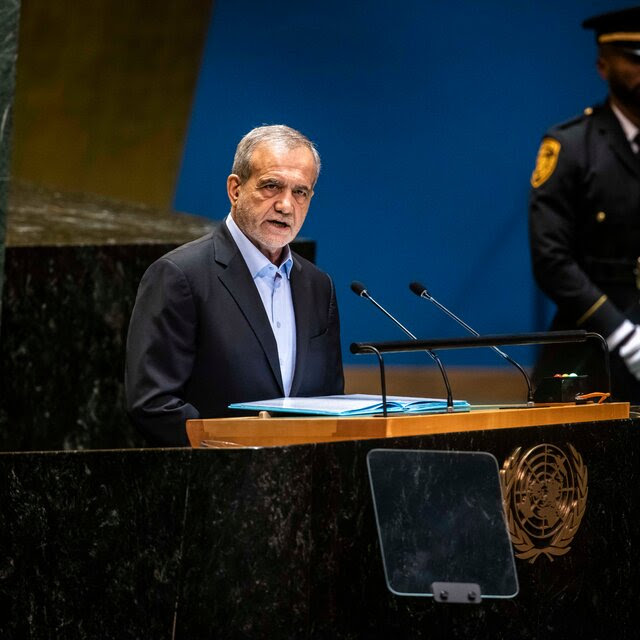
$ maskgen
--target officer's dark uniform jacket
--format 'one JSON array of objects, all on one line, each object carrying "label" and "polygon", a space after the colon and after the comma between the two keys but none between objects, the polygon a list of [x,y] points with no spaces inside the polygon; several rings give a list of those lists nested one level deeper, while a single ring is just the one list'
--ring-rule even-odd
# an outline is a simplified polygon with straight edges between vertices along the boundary
[{"label": "officer's dark uniform jacket", "polygon": [[[627,318],[638,323],[638,258],[640,254],[640,158],[635,155],[615,115],[606,104],[586,111],[584,115],[549,130],[543,139],[532,181],[529,224],[532,261],[535,278],[542,289],[559,307],[551,329],[582,328],[599,333],[606,338]],[[565,353],[562,360],[554,362],[548,348],[537,368],[538,375],[568,372],[587,366],[578,354],[584,353],[584,348],[574,348],[570,359]],[[640,400],[640,387],[621,361],[617,363],[612,360],[612,378],[615,396]]]}]

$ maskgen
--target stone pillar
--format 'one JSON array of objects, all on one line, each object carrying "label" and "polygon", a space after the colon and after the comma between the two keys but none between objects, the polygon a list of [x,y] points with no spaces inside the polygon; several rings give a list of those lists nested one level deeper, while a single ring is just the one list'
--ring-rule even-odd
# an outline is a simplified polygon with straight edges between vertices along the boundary
[{"label": "stone pillar", "polygon": [[20,0],[0,0],[0,311],[1,307],[4,267],[4,246],[7,210],[7,198],[9,183],[9,156],[12,115],[11,111],[14,94]]}]

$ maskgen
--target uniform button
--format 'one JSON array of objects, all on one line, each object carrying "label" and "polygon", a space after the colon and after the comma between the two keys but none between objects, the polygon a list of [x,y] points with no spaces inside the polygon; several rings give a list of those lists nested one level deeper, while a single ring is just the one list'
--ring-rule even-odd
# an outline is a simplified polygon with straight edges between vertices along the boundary
[{"label": "uniform button", "polygon": [[604,211],[600,211],[596,214],[596,218],[597,222],[601,223],[602,222],[606,219],[606,214]]},{"label": "uniform button", "polygon": [[592,107],[588,107],[584,109],[584,115],[591,116],[593,112],[593,108]]}]

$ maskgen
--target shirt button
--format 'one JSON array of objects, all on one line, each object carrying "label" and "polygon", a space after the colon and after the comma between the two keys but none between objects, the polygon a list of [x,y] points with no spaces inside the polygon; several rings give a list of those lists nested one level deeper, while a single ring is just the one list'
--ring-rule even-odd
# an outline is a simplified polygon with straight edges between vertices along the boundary
[{"label": "shirt button", "polygon": [[277,328],[280,328],[281,327],[281,323],[279,321],[277,322],[276,323]]}]

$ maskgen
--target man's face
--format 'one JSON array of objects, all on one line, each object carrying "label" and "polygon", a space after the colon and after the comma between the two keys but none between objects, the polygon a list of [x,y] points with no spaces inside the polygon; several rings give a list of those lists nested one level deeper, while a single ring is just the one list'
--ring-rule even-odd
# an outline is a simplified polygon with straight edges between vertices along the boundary
[{"label": "man's face", "polygon": [[254,149],[251,159],[252,174],[243,184],[237,175],[231,174],[227,181],[227,189],[231,204],[232,217],[238,226],[260,251],[274,263],[278,263],[284,246],[295,238],[305,219],[313,193],[313,187],[316,177],[316,167],[312,152],[305,146],[289,149],[279,146],[260,144]]},{"label": "man's face", "polygon": [[597,64],[600,74],[609,85],[611,95],[624,106],[636,113],[640,112],[640,58],[617,47],[609,45],[601,48]]}]

